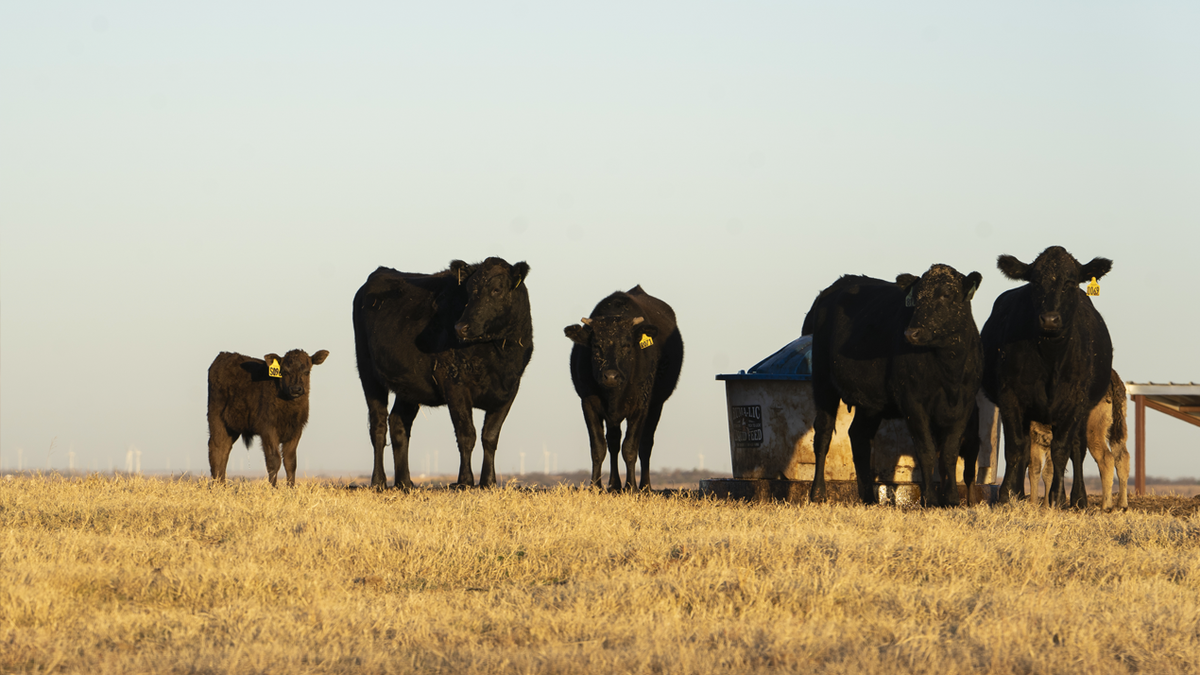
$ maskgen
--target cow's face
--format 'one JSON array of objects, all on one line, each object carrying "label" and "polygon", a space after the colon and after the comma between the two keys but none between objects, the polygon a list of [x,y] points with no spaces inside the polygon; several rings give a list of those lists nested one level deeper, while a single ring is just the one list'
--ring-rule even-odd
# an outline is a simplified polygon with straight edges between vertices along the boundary
[{"label": "cow's face", "polygon": [[645,322],[643,317],[628,318],[614,317],[581,318],[582,324],[568,325],[564,330],[566,336],[576,343],[590,350],[593,379],[604,387],[612,389],[621,389],[632,375],[638,353],[650,347],[658,336],[658,328]]},{"label": "cow's face", "polygon": [[506,333],[515,320],[514,305],[518,299],[527,297],[527,291],[521,288],[529,271],[528,263],[521,262],[511,265],[499,258],[489,258],[482,263],[472,266],[457,260],[451,263],[451,272],[457,276],[467,295],[466,307],[453,329],[461,342],[477,342],[494,339]]},{"label": "cow's face", "polygon": [[897,284],[907,289],[906,305],[915,308],[905,333],[906,341],[915,346],[941,346],[946,338],[957,333],[965,321],[974,322],[970,303],[981,281],[981,276],[977,271],[965,276],[947,265],[935,264],[920,278],[905,273],[897,278]]},{"label": "cow's face", "polygon": [[1071,324],[1076,309],[1083,294],[1079,288],[1079,284],[1103,277],[1112,267],[1112,260],[1096,257],[1084,266],[1062,247],[1052,246],[1043,251],[1032,263],[1028,265],[1009,255],[1001,255],[998,259],[998,267],[1009,279],[1027,281],[1032,291],[1037,326],[1041,334],[1047,337],[1058,337],[1064,334]]},{"label": "cow's face", "polygon": [[281,357],[275,354],[269,354],[264,357],[268,367],[276,360],[280,365],[280,377],[270,379],[275,380],[279,397],[286,400],[293,400],[306,396],[310,390],[310,376],[312,367],[323,363],[329,354],[328,350],[321,350],[315,353],[310,357],[304,350],[291,350]]}]

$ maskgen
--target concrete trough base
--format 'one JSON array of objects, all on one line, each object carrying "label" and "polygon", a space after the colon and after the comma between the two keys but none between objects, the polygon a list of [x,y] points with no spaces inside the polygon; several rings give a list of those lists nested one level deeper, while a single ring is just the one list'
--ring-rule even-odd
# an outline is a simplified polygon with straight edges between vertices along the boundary
[{"label": "concrete trough base", "polygon": [[[702,496],[753,502],[779,501],[796,504],[808,504],[812,482],[775,479],[733,479],[703,479],[699,484],[699,491]],[[903,506],[920,504],[920,484],[906,483],[882,483],[875,486],[880,504]],[[830,503],[859,503],[857,481],[826,480],[827,494]],[[976,502],[996,503],[999,486],[975,484],[972,488]],[[963,503],[967,502],[966,485],[958,484],[958,490]]]}]

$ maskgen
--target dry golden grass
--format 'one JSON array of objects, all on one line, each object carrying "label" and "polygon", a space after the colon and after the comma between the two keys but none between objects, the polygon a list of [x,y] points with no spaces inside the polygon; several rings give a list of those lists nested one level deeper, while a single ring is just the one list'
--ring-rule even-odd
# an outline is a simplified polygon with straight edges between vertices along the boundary
[{"label": "dry golden grass", "polygon": [[572,490],[375,493],[306,483],[273,491],[262,481],[229,484],[92,477],[87,479],[21,478],[0,482],[0,671],[247,673],[320,672],[522,672],[739,673],[765,671],[884,673],[1196,672],[1200,667],[1200,515],[1042,511],[1028,505],[907,511],[889,507],[749,505],[653,495],[619,496]]}]

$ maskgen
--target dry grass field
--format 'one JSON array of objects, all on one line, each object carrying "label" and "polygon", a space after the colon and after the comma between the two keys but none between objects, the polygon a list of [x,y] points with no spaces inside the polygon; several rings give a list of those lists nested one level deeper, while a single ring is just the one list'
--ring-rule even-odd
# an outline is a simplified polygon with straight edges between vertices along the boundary
[{"label": "dry grass field", "polygon": [[294,489],[271,490],[262,480],[215,486],[206,481],[28,477],[0,481],[0,671],[101,673],[502,672],[740,673],[765,671],[855,673],[1180,673],[1200,671],[1200,516],[1187,499],[1142,498],[1126,513],[1042,511],[1031,505],[930,510],[885,507],[754,505],[699,500],[685,495],[610,495],[564,488],[545,490],[370,492],[306,481]]}]

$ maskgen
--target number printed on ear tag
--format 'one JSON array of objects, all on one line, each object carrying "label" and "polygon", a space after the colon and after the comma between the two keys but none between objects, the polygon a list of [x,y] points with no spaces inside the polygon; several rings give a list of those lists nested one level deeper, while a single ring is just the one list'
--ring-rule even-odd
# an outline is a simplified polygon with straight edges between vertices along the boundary
[{"label": "number printed on ear tag", "polygon": [[1087,296],[1098,296],[1100,293],[1100,287],[1095,277],[1092,277],[1090,282],[1087,286],[1086,291]]},{"label": "number printed on ear tag", "polygon": [[270,377],[277,378],[282,378],[280,365],[277,359],[273,359],[271,363],[268,368],[268,373]]},{"label": "number printed on ear tag", "polygon": [[648,335],[644,334],[639,342],[640,349],[645,349],[654,344],[653,339]]}]

